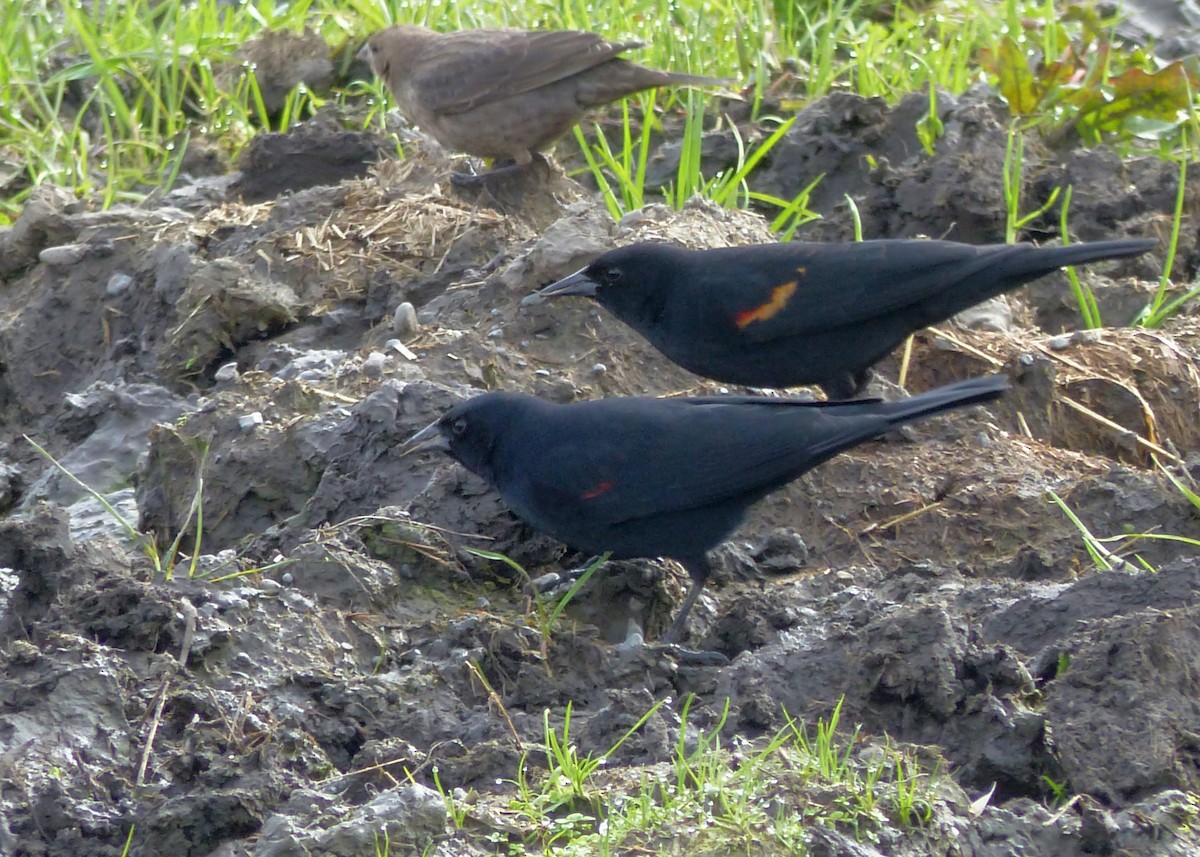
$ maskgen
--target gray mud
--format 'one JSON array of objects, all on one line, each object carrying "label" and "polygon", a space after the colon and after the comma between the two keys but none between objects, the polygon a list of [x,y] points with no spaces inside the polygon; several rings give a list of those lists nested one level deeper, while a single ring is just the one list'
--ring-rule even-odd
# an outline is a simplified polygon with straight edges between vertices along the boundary
[{"label": "gray mud", "polygon": [[[671,759],[691,693],[690,727],[711,728],[728,700],[727,738],[770,734],[790,715],[813,723],[843,701],[842,723],[863,724],[862,738],[920,745],[950,773],[933,822],[918,830],[885,827],[860,844],[847,829],[814,826],[807,846],[819,855],[1195,855],[1200,746],[1200,560],[1189,546],[1145,539],[1098,571],[1075,528],[1046,497],[1054,490],[1098,536],[1151,531],[1200,538],[1200,517],[1166,475],[1190,481],[1200,467],[1200,323],[1189,314],[1154,332],[1115,328],[1078,336],[1063,274],[1048,277],[963,324],[917,335],[906,382],[913,392],[992,370],[1010,375],[1012,395],[843,455],[766,500],[716,557],[718,573],[689,624],[689,646],[725,655],[707,662],[665,647],[623,645],[633,625],[652,641],[665,628],[687,580],[678,568],[653,561],[612,563],[580,592],[546,643],[533,625],[525,585],[510,568],[468,552],[474,547],[507,554],[535,576],[574,568],[587,559],[528,529],[479,479],[444,459],[397,455],[397,445],[452,404],[485,389],[519,389],[562,401],[613,395],[721,390],[671,365],[623,326],[586,302],[523,303],[523,297],[617,243],[663,238],[703,247],[770,241],[764,218],[696,202],[677,213],[653,204],[615,224],[582,187],[544,170],[487,191],[459,192],[448,181],[453,161],[417,141],[403,163],[380,158],[386,142],[322,123],[258,143],[237,176],[204,177],[142,207],[99,212],[55,189],[38,190],[15,226],[0,233],[0,582],[0,853],[23,857],[120,854],[133,824],[132,855],[368,855],[384,831],[396,853],[484,853],[503,847],[453,829],[435,785],[503,798],[526,750],[541,746],[544,709],[558,725],[568,704],[579,752],[603,752],[658,700],[669,699],[607,764],[609,773]],[[824,216],[797,237],[844,241],[852,233],[845,193],[855,198],[867,236],[1002,241],[1004,118],[994,100],[978,92],[938,101],[946,132],[930,157],[911,132],[925,96],[896,106],[839,94],[810,105],[757,176],[757,189],[786,198],[824,172],[812,205]],[[1148,235],[1164,239],[1164,252],[1086,269],[1105,318],[1123,324],[1142,304],[1161,270],[1178,169],[1097,149],[1048,152],[1029,141],[1025,194],[1073,182],[1072,240]],[[99,502],[34,452],[27,434],[153,539],[162,557],[179,535],[183,549],[169,581]],[[1188,282],[1199,263],[1194,188],[1190,188],[1175,279]],[[878,367],[887,396],[899,368],[894,358]],[[1025,237],[1054,240],[1056,213]],[[1059,807],[1047,783],[1065,783],[1074,799]],[[202,474],[203,524],[191,514]]]}]

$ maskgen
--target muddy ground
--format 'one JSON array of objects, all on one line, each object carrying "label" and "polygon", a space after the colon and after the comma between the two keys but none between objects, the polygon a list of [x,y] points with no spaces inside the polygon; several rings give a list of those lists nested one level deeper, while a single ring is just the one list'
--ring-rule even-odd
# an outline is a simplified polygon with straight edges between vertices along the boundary
[{"label": "muddy ground", "polygon": [[[1097,536],[1144,532],[1200,537],[1200,517],[1170,478],[1192,485],[1200,467],[1200,318],[1187,313],[1156,331],[1123,328],[1150,296],[1163,266],[1178,167],[1100,149],[1027,147],[1026,198],[1072,184],[1072,240],[1153,235],[1162,251],[1081,271],[1112,328],[1081,334],[1063,273],[914,340],[905,386],[911,393],[984,372],[1006,372],[1014,391],[997,404],[953,414],[843,455],[763,502],[717,557],[720,573],[694,612],[687,649],[720,652],[724,659],[627,641],[631,629],[656,639],[687,582],[678,566],[647,561],[614,564],[584,587],[544,647],[523,581],[507,566],[468,553],[471,546],[507,554],[535,576],[574,567],[585,558],[524,527],[478,479],[442,457],[397,457],[396,445],[466,395],[504,387],[563,401],[624,394],[723,390],[670,365],[619,323],[585,301],[527,304],[526,295],[617,243],[662,238],[702,247],[769,241],[765,219],[696,202],[677,213],[655,204],[614,223],[590,193],[556,171],[539,171],[483,193],[451,186],[456,161],[405,130],[406,161],[377,156],[390,142],[327,117],[257,144],[237,173],[192,178],[141,206],[101,211],[56,189],[39,189],[14,227],[0,233],[0,567],[4,584],[0,689],[0,853],[28,857],[120,854],[133,824],[132,855],[370,855],[384,830],[394,853],[486,853],[527,836],[479,809],[475,834],[452,828],[432,778],[501,807],[525,748],[536,777],[544,709],[559,724],[569,702],[580,752],[602,753],[657,700],[669,700],[609,764],[607,772],[669,760],[690,693],[690,728],[711,728],[728,700],[727,738],[769,735],[790,715],[814,724],[844,698],[843,723],[863,723],[862,741],[914,742],[949,771],[928,824],[899,828],[883,823],[860,845],[846,828],[813,826],[813,855],[1195,855],[1200,767],[1200,561],[1194,547],[1160,539],[1110,546],[1112,570],[1097,570],[1076,528],[1047,497],[1053,490]],[[945,133],[929,157],[912,132],[928,101],[920,95],[895,106],[842,94],[812,104],[756,176],[758,189],[787,198],[824,172],[802,240],[846,240],[853,233],[846,193],[856,200],[866,236],[1002,241],[1005,112],[989,92],[938,99]],[[1200,262],[1196,187],[1187,193],[1174,280],[1190,283]],[[158,543],[139,550],[107,509],[34,450],[27,435]],[[881,394],[898,396],[896,357],[879,367]],[[170,580],[152,561],[182,533]],[[1057,240],[1056,209],[1023,237]]]}]

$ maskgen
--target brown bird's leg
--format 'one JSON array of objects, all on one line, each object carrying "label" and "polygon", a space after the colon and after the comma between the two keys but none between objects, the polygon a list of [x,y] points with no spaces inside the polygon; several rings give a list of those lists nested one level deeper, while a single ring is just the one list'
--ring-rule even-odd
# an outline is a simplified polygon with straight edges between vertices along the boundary
[{"label": "brown bird's leg", "polygon": [[493,182],[519,173],[526,170],[533,169],[540,165],[549,168],[549,163],[541,153],[534,153],[530,162],[523,164],[517,162],[507,163],[501,166],[495,166],[480,173],[451,172],[451,181],[454,186],[466,189],[474,189],[487,186]]},{"label": "brown bird's leg", "polygon": [[692,579],[691,585],[684,599],[672,624],[660,638],[660,642],[664,644],[672,644],[677,642],[683,631],[690,612],[701,593],[711,572],[711,567],[706,556],[702,556],[681,561]]}]

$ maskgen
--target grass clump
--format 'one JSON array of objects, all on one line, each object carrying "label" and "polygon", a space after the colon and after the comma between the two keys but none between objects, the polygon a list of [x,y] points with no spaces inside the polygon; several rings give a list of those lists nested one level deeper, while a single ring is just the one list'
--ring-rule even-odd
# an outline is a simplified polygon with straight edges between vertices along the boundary
[{"label": "grass clump", "polygon": [[[1058,508],[1079,533],[1085,550],[1094,568],[1099,571],[1117,570],[1158,572],[1158,568],[1139,555],[1132,552],[1134,546],[1141,541],[1166,541],[1178,546],[1183,551],[1193,551],[1200,548],[1200,539],[1173,533],[1163,533],[1150,531],[1130,532],[1109,536],[1097,536],[1059,494],[1049,489],[1046,494],[1048,500]],[[1155,457],[1154,461],[1156,466],[1184,501],[1191,506],[1195,513],[1200,514],[1200,493],[1189,476],[1183,470],[1179,476]],[[1129,553],[1132,557],[1132,562],[1124,557],[1121,553]]]},{"label": "grass clump", "polygon": [[[172,186],[183,166],[189,145],[200,139],[213,142],[232,159],[260,129],[284,130],[329,102],[356,105],[356,115],[372,115],[385,100],[379,84],[347,77],[355,49],[369,33],[394,22],[421,22],[442,30],[489,26],[589,29],[648,45],[631,56],[650,65],[731,78],[746,98],[752,119],[776,115],[781,132],[798,106],[837,89],[894,100],[913,91],[959,93],[991,73],[1016,115],[1058,129],[1069,123],[1087,139],[1154,134],[1169,138],[1180,121],[1191,79],[1181,65],[1155,69],[1151,57],[1113,47],[1111,20],[1072,6],[1063,17],[1051,3],[1010,0],[1001,7],[975,0],[883,4],[861,0],[615,0],[600,7],[573,0],[552,4],[459,4],[436,0],[413,6],[382,0],[264,0],[232,5],[213,0],[168,5],[145,0],[77,5],[32,0],[0,23],[0,160],[19,167],[0,192],[0,222],[12,220],[30,189],[50,181],[109,205]],[[699,93],[669,89],[634,101],[645,131],[631,132],[633,116],[626,115],[622,139],[588,144],[592,172],[616,177],[617,189],[606,196],[614,213],[635,207],[643,195],[647,140],[660,112],[678,111],[686,118],[685,140],[698,141],[702,127],[724,120]],[[328,93],[296,87],[279,110],[268,111],[256,69],[238,49],[266,30],[316,33],[328,44],[336,82]],[[675,202],[699,191],[728,206],[767,202],[780,210],[780,231],[792,231],[806,216],[802,197],[785,201],[757,199],[744,180],[779,138],[745,145],[736,166],[712,177],[700,175],[696,147],[689,148],[668,196]],[[932,107],[922,126],[926,147],[939,135]]]},{"label": "grass clump", "polygon": [[[560,729],[544,714],[545,773],[534,775],[523,758],[502,814],[515,822],[512,828],[490,834],[496,846],[512,854],[545,853],[596,855],[677,851],[680,846],[709,853],[803,853],[809,828],[827,825],[869,842],[884,825],[917,830],[931,820],[942,773],[928,768],[907,750],[865,745],[858,730],[838,732],[841,703],[812,729],[788,716],[785,726],[768,739],[755,742],[735,738],[728,746],[722,736],[729,706],[710,730],[688,730],[690,699],[684,704],[679,737],[671,761],[648,768],[607,767],[607,760],[667,703],[660,700],[603,755],[581,754],[571,738],[571,709],[567,709]],[[451,819],[461,828],[468,814],[451,808]]]}]

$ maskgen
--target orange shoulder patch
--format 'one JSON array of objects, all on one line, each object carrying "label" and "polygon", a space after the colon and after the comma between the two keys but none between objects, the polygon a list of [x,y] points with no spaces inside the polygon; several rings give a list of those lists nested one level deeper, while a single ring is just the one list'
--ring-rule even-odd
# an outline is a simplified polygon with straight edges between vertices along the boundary
[{"label": "orange shoulder patch", "polygon": [[596,498],[608,492],[613,487],[613,483],[609,481],[602,481],[585,492],[581,495],[581,499],[587,500]]},{"label": "orange shoulder patch", "polygon": [[767,301],[760,305],[751,309],[738,312],[734,319],[736,325],[739,329],[743,329],[751,323],[769,320],[775,316],[786,307],[789,301],[796,291],[798,285],[798,281],[789,281],[773,288]]}]

